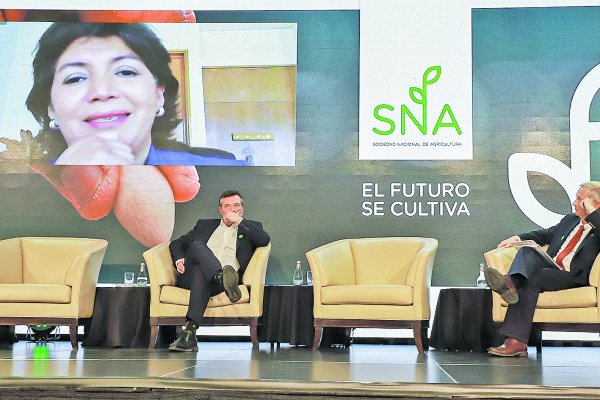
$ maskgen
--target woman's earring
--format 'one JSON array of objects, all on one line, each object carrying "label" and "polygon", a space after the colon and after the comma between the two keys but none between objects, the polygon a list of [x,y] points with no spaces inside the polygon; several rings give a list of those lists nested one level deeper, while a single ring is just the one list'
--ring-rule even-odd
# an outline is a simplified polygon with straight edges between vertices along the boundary
[{"label": "woman's earring", "polygon": [[156,117],[161,117],[165,114],[165,110],[162,106],[160,107],[159,107],[156,113]]},{"label": "woman's earring", "polygon": [[57,130],[59,129],[59,125],[57,121],[55,119],[51,119],[48,125],[51,130]]}]

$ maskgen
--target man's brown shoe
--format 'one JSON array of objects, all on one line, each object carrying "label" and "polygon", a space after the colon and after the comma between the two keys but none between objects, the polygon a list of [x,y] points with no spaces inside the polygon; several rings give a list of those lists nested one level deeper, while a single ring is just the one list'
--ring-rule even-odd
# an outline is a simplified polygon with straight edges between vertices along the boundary
[{"label": "man's brown shoe", "polygon": [[511,338],[506,338],[504,344],[498,347],[492,347],[488,349],[488,353],[493,355],[505,357],[527,357],[527,345],[515,339]]},{"label": "man's brown shoe", "polygon": [[517,290],[512,279],[508,276],[501,274],[498,270],[489,267],[484,269],[484,275],[487,283],[491,290],[501,295],[502,298],[509,304],[516,304],[519,300]]}]

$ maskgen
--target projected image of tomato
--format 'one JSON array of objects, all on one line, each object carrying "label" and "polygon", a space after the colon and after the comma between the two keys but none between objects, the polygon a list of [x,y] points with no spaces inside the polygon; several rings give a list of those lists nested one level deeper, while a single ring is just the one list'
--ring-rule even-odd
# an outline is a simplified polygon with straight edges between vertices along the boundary
[{"label": "projected image of tomato", "polygon": [[134,22],[161,22],[165,23],[188,22],[196,22],[195,13],[191,10],[87,10],[83,11],[63,10],[33,10],[11,9],[0,10],[0,21],[7,22],[34,21],[62,21],[66,20],[70,21],[91,22],[117,22],[121,23]]},{"label": "projected image of tomato", "polygon": [[56,166],[32,164],[31,169],[44,176],[61,195],[70,202],[76,211],[86,220],[98,220],[113,212],[123,227],[141,244],[150,247],[170,240],[174,229],[175,202],[186,202],[194,198],[200,189],[199,177],[195,168],[190,166]]}]

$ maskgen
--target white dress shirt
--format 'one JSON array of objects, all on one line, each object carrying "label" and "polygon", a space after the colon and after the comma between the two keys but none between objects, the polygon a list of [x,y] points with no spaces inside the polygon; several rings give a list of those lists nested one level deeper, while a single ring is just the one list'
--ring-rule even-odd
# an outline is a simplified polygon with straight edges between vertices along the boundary
[{"label": "white dress shirt", "polygon": [[221,220],[219,225],[207,242],[207,246],[214,254],[220,262],[222,267],[225,265],[230,265],[237,271],[240,267],[239,263],[236,257],[237,231],[238,231],[237,224],[235,224],[229,227]]}]

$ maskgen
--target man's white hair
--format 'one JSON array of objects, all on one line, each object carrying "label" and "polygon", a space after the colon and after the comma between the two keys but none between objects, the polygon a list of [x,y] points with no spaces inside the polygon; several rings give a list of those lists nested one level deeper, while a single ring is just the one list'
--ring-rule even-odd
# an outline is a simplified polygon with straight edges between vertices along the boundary
[{"label": "man's white hair", "polygon": [[580,187],[581,188],[589,189],[588,193],[588,197],[589,197],[596,201],[600,202],[600,182],[596,181],[589,181],[581,184]]}]

